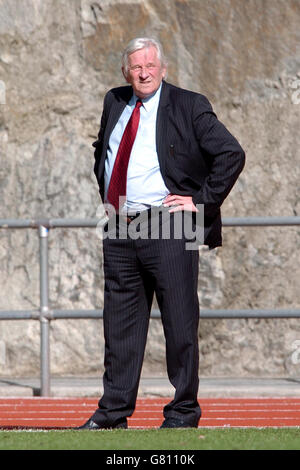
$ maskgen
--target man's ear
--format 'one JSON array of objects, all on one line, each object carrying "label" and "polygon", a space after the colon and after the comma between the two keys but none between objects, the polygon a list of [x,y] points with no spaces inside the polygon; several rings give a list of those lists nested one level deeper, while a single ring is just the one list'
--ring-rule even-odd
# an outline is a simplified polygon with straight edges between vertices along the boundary
[{"label": "man's ear", "polygon": [[122,73],[127,83],[128,82],[129,83],[127,74],[126,73],[125,69],[126,68],[122,67]]}]

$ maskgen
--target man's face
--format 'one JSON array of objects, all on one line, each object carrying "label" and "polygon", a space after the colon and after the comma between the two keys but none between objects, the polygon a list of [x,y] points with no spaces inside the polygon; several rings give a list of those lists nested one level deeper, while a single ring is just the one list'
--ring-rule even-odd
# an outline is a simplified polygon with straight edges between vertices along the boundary
[{"label": "man's face", "polygon": [[129,55],[128,60],[128,70],[127,75],[124,69],[122,69],[126,81],[131,84],[136,95],[142,99],[146,98],[153,94],[159,87],[163,78],[165,77],[166,71],[166,67],[162,67],[157,55],[157,51],[154,45],[146,48],[138,50]]}]

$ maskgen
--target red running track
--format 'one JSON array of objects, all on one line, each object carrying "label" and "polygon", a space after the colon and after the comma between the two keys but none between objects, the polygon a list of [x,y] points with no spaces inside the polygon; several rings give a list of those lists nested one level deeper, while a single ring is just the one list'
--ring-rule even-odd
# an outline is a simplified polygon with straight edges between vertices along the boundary
[{"label": "red running track", "polygon": [[[202,416],[198,427],[210,427],[300,427],[300,398],[200,398],[199,402],[202,409]],[[0,398],[0,429],[56,429],[71,428],[83,424],[93,413],[97,406],[97,398]],[[128,420],[128,427],[133,429],[156,428],[160,426],[163,420],[162,410],[164,405],[171,400],[167,398],[138,398],[135,413]]]}]

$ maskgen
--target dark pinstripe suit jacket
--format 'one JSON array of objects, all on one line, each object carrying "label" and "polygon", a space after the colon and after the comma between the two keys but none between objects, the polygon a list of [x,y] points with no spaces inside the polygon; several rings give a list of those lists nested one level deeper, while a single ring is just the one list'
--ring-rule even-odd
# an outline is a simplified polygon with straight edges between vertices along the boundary
[{"label": "dark pinstripe suit jacket", "polygon": [[[232,188],[245,164],[245,153],[237,141],[217,118],[207,98],[203,95],[179,88],[163,81],[161,94],[157,117],[156,143],[159,162],[162,176],[167,187],[173,194],[192,195],[194,204],[204,204],[205,210],[205,243],[211,248],[222,245],[221,220],[220,207]],[[100,128],[97,141],[93,143],[95,150],[95,163],[94,170],[99,185],[99,189],[102,201],[104,197],[104,164],[110,135],[122,112],[133,93],[131,85],[110,90],[105,97]]]}]

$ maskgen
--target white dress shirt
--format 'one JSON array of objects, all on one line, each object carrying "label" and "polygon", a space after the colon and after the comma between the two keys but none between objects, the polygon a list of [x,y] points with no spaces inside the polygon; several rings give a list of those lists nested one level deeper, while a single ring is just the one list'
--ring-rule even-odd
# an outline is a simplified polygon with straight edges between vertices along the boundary
[{"label": "white dress shirt", "polygon": [[[170,193],[165,185],[161,175],[156,148],[156,119],[161,90],[161,87],[149,98],[142,100],[143,105],[140,109],[140,118],[139,125],[135,141],[133,145],[128,166],[127,179],[126,201],[124,205],[124,212],[133,213],[150,208],[152,206],[157,206],[161,205],[164,199]],[[124,131],[137,101],[138,97],[134,94],[126,106],[110,136],[105,165],[104,181],[105,185],[105,200],[107,203],[107,193],[111,176],[119,145]]]}]

